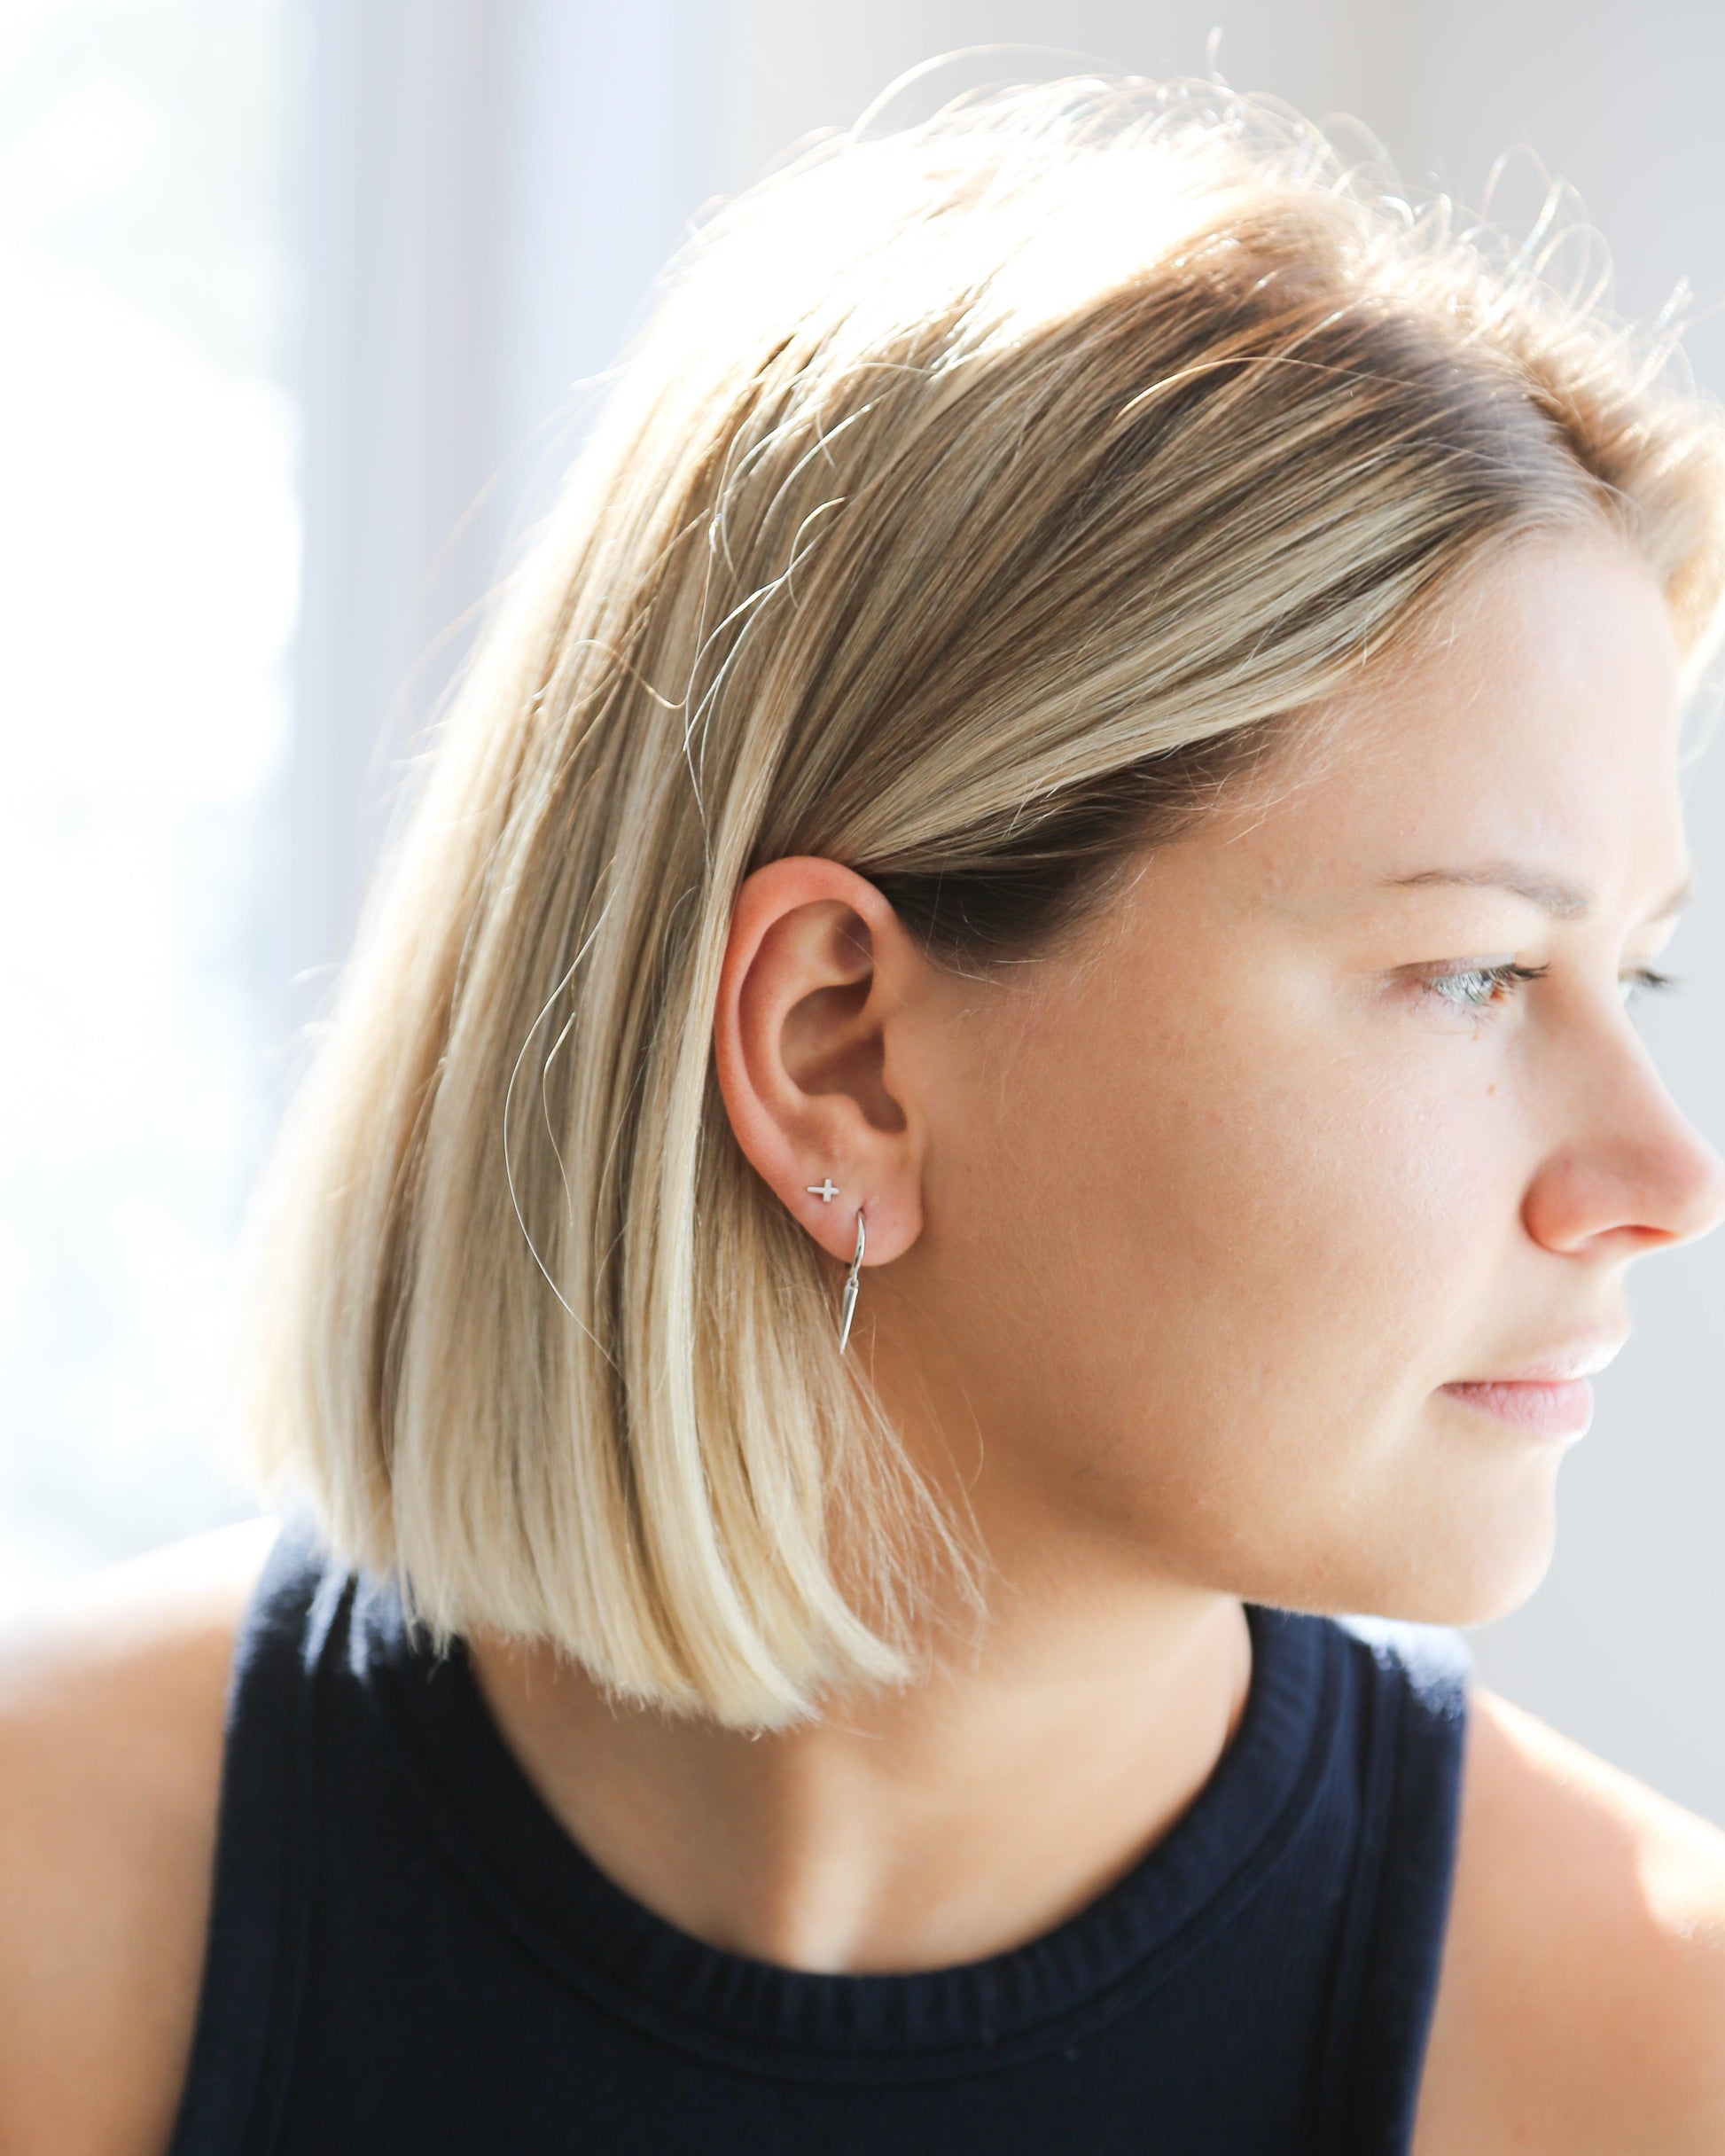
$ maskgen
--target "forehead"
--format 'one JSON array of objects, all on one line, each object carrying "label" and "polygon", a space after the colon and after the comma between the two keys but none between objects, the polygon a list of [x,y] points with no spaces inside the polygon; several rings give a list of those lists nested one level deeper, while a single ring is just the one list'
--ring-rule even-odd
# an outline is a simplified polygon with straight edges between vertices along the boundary
[{"label": "forehead", "polygon": [[1269,799],[1242,811],[1231,838],[1295,894],[1333,884],[1347,867],[1381,879],[1416,872],[1428,863],[1540,860],[1567,878],[1625,894],[1648,879],[1667,887],[1682,870],[1682,832],[1677,777],[1681,711],[1678,654],[1667,608],[1651,575],[1626,549],[1604,538],[1529,543],[1475,574],[1416,647],[1362,676],[1359,689],[1321,717],[1274,777]]}]

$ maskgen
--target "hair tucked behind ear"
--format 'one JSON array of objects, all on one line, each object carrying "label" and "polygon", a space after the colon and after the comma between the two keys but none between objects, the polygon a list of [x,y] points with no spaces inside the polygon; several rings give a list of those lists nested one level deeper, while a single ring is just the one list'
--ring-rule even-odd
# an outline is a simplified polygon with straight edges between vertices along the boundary
[{"label": "hair tucked behind ear", "polygon": [[1544,284],[1519,257],[1370,190],[1311,129],[1216,89],[1075,82],[989,97],[897,136],[831,143],[714,220],[678,264],[559,509],[501,603],[342,987],[329,1039],[292,1117],[259,1211],[255,1439],[266,1471],[308,1488],[339,1551],[403,1576],[429,1623],[550,1637],[621,1693],[750,1725],[793,1718],[832,1686],[905,1672],[931,1566],[963,1574],[966,1556],[833,1338],[831,1269],[743,1161],[711,1070],[713,1004],[735,892],[754,865],[790,853],[831,855],[874,880],[941,959],[980,965],[1034,948],[1081,913],[1122,857],[1202,815],[1237,768],[1399,640],[1491,553],[1538,531],[1610,529],[1639,550],[1665,589],[1692,667],[1710,650],[1722,582],[1721,428],[1635,341]]}]

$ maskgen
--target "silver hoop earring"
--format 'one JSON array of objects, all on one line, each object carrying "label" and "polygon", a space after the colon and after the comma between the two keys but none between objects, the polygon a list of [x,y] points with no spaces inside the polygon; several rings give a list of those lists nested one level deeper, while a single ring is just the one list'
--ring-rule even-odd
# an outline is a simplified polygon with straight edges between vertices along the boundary
[{"label": "silver hoop earring", "polygon": [[839,1350],[842,1356],[847,1349],[858,1295],[860,1270],[863,1261],[866,1239],[862,1209],[859,1207],[856,1218],[856,1242],[855,1253],[843,1288],[839,1324]]}]

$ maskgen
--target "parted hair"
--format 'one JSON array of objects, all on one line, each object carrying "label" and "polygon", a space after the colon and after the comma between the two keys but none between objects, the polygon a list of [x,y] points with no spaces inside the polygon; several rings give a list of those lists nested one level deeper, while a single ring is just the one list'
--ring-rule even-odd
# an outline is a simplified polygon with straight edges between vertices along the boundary
[{"label": "parted hair", "polygon": [[965,1535],[913,1471],[832,1319],[838,1274],[743,1159],[713,1073],[714,1004],[736,892],[752,869],[791,854],[833,857],[875,883],[939,964],[984,968],[1043,949],[1104,894],[1112,871],[1200,816],[1246,762],[1335,698],[1501,551],[1540,533],[1610,531],[1637,551],[1664,590],[1692,678],[1714,646],[1725,516],[1721,422],[1674,364],[1668,326],[1637,333],[1560,278],[1542,231],[1523,246],[1464,226],[1442,198],[1415,208],[1284,109],[1205,85],[1081,80],[988,93],[912,128],[831,139],[706,222],[674,262],[557,505],[502,588],[366,918],[257,1207],[248,1427],[263,1474],[306,1494],[337,1552],[401,1578],[425,1625],[551,1640],[621,1696],[758,1728],[813,1712],[836,1688],[912,1674],[935,1571],[977,1579]]}]

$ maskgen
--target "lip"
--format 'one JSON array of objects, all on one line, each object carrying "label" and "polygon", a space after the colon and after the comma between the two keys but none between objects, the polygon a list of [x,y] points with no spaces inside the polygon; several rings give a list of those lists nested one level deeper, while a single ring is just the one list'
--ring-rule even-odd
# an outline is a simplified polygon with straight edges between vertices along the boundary
[{"label": "lip", "polygon": [[1581,1341],[1532,1359],[1499,1376],[1447,1383],[1441,1391],[1464,1406],[1531,1433],[1555,1439],[1575,1439],[1584,1434],[1593,1418],[1594,1395],[1590,1379],[1604,1369],[1622,1348],[1624,1336]]},{"label": "lip", "polygon": [[1550,1439],[1577,1439],[1586,1433],[1594,1411],[1594,1387],[1586,1377],[1559,1380],[1494,1380],[1452,1383],[1441,1388],[1446,1394],[1467,1407],[1515,1427]]}]

